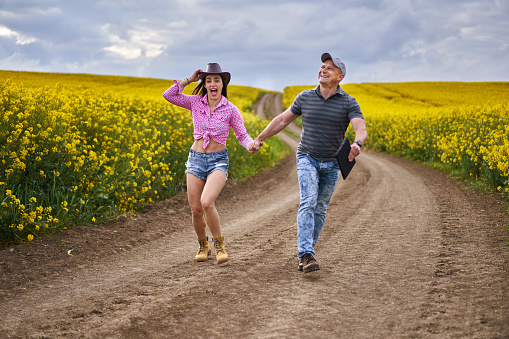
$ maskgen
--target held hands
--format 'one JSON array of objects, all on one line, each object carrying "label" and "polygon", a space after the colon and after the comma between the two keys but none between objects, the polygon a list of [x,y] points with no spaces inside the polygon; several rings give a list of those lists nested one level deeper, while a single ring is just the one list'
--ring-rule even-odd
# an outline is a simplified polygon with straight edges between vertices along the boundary
[{"label": "held hands", "polygon": [[253,154],[258,152],[263,144],[263,142],[262,142],[257,139],[254,140],[254,141],[250,143],[248,148],[248,152]]},{"label": "held hands", "polygon": [[350,152],[349,153],[348,160],[351,162],[360,154],[361,150],[360,146],[358,144],[354,143],[351,146]]}]

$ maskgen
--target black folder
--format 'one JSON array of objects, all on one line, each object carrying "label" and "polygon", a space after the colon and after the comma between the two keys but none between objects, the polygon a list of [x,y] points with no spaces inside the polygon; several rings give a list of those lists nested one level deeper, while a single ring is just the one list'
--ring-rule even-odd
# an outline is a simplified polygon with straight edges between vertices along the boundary
[{"label": "black folder", "polygon": [[345,137],[345,138],[342,143],[338,150],[336,151],[335,155],[340,167],[341,175],[345,181],[347,177],[351,170],[355,164],[355,158],[351,163],[348,159],[351,147],[348,138]]}]

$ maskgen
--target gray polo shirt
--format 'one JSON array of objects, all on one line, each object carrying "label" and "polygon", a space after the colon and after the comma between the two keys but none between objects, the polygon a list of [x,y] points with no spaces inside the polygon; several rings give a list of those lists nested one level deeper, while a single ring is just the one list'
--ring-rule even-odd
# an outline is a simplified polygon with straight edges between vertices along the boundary
[{"label": "gray polo shirt", "polygon": [[302,115],[302,132],[297,152],[299,154],[309,154],[314,158],[322,162],[331,161],[336,161],[335,154],[345,136],[346,131],[350,122],[354,118],[360,118],[364,119],[359,106],[355,98],[349,95],[338,86],[337,92],[326,100],[320,93],[319,86],[311,90],[306,90],[298,94],[290,108],[293,114]]}]

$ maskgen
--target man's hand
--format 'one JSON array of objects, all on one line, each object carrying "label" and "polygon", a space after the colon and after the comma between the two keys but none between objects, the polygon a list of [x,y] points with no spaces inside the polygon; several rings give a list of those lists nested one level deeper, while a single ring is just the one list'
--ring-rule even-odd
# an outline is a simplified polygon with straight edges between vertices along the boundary
[{"label": "man's hand", "polygon": [[263,144],[263,142],[262,142],[257,139],[254,140],[254,141],[249,144],[248,151],[253,154],[259,151],[260,149]]},{"label": "man's hand", "polygon": [[360,154],[361,150],[360,146],[356,143],[354,143],[351,145],[351,149],[349,153],[348,160],[351,162]]}]

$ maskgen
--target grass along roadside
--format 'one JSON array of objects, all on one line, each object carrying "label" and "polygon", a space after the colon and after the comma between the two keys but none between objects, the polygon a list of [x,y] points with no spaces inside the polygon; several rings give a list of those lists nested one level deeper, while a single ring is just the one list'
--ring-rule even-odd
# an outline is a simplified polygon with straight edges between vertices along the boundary
[{"label": "grass along roadside", "polygon": [[[192,122],[188,111],[169,104],[162,97],[162,92],[172,84],[167,80],[163,88],[158,79],[150,90],[146,88],[142,94],[136,96],[136,86],[130,92],[122,77],[97,76],[97,87],[93,83],[94,76],[87,76],[87,85],[76,88],[74,82],[37,87],[37,83],[52,83],[54,75],[33,73],[29,86],[10,80],[0,84],[0,104],[2,123],[0,127],[0,242],[4,244],[15,241],[29,241],[42,234],[59,230],[78,224],[99,223],[123,214],[135,212],[156,201],[166,199],[180,190],[185,183],[184,166],[192,141]],[[279,139],[270,140],[260,152],[253,156],[240,146],[231,132],[227,142],[230,159],[230,179],[241,180],[273,165],[289,150]],[[237,87],[230,94],[244,108],[252,106],[261,90]],[[248,133],[256,136],[268,123],[246,111],[243,115]],[[149,87],[150,80],[139,80]],[[109,90],[105,90],[104,82]]]},{"label": "grass along roadside", "polygon": [[[366,147],[377,151],[381,151],[423,162],[445,170],[480,186],[488,187],[509,199],[509,83],[502,82],[463,83],[459,82],[424,82],[420,83],[409,83],[345,84],[340,87],[358,100],[365,118],[369,136]],[[297,94],[306,89],[311,89],[317,86],[291,86],[284,89],[283,106],[289,107]],[[353,137],[351,126],[346,133],[349,138]]]}]

